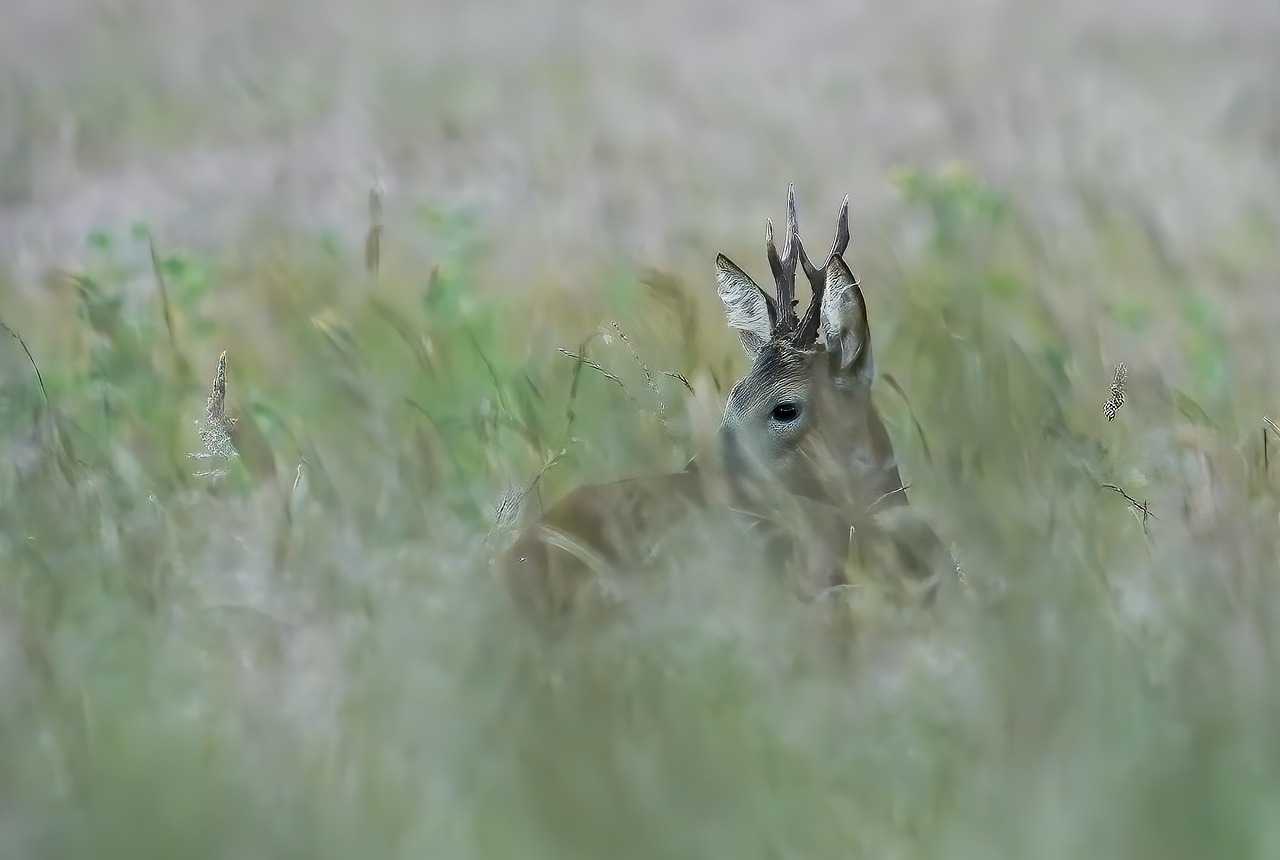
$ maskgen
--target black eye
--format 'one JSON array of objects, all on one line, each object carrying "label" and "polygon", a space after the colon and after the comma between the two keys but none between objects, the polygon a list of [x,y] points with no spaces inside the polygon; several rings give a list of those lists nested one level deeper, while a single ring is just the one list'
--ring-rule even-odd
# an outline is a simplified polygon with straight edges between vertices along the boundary
[{"label": "black eye", "polygon": [[794,421],[798,416],[800,412],[800,406],[795,403],[785,402],[776,405],[772,411],[771,415],[774,420],[783,423],[788,423]]}]

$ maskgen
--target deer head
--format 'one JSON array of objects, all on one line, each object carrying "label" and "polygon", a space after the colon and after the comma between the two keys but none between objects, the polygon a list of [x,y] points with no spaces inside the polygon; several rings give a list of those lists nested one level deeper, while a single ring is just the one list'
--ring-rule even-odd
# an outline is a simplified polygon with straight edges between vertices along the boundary
[{"label": "deer head", "polygon": [[[724,468],[735,480],[767,495],[779,487],[793,493],[825,499],[843,506],[868,504],[902,487],[890,439],[870,399],[874,367],[866,305],[862,290],[843,257],[849,243],[848,198],[840,209],[834,242],[821,266],[810,261],[799,236],[793,187],[788,194],[787,226],[781,255],[775,246],[771,221],[766,226],[766,251],[776,288],[775,296],[768,295],[743,270],[721,253],[717,258],[717,286],[730,327],[736,330],[752,363],[749,373],[734,386],[728,399],[719,436]],[[795,282],[797,263],[803,268],[813,294],[803,317],[796,315]]]}]

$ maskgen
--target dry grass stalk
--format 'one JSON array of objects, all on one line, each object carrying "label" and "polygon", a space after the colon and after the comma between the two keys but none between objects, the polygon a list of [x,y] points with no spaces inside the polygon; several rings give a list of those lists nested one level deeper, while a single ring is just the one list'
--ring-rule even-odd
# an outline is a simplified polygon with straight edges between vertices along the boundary
[{"label": "dry grass stalk", "polygon": [[53,408],[42,374],[33,354],[25,341],[19,333],[1,320],[0,328],[18,342],[32,367],[44,402],[44,420],[56,453],[56,460],[66,478],[71,481],[76,468],[85,465],[75,454],[68,436],[62,432],[59,419]]},{"label": "dry grass stalk", "polygon": [[903,483],[900,487],[886,492],[882,494],[870,503],[866,508],[866,512],[869,513],[880,504],[890,498],[906,492],[910,488],[910,484]]},{"label": "dry grass stalk", "polygon": [[26,355],[35,373],[37,381],[47,408],[49,408],[50,403],[48,393],[40,370],[30,350],[25,341],[18,332],[0,320],[0,327],[14,339],[18,342]]},{"label": "dry grass stalk", "polygon": [[[202,450],[188,455],[196,460],[217,459],[228,461],[239,456],[234,444],[231,434],[238,420],[226,414],[226,362],[227,354],[225,350],[219,356],[206,405],[205,421],[197,423],[197,432],[202,443]],[[225,468],[216,468],[195,473],[195,477],[221,478],[227,474]]]},{"label": "dry grass stalk", "polygon": [[640,368],[645,378],[646,385],[653,394],[656,400],[659,413],[665,411],[665,405],[661,399],[661,394],[656,384],[654,376],[651,370],[641,357],[630,339],[617,321],[611,321],[610,325],[617,335],[627,347],[634,360]]},{"label": "dry grass stalk", "polygon": [[923,454],[927,463],[933,463],[930,447],[922,425],[917,417],[909,398],[901,385],[891,373],[885,372],[881,377],[899,396],[903,401],[921,444]]},{"label": "dry grass stalk", "polygon": [[678,381],[687,389],[690,394],[696,394],[690,382],[685,375],[677,371],[663,371],[663,374]]},{"label": "dry grass stalk", "polygon": [[367,272],[376,279],[380,271],[381,251],[381,242],[383,229],[382,218],[382,191],[379,184],[375,184],[369,190],[369,204],[370,226],[366,236],[365,247],[365,259]]},{"label": "dry grass stalk", "polygon": [[575,364],[571,379],[569,395],[566,410],[566,419],[565,440],[566,444],[572,441],[572,436],[576,415],[575,409],[582,369],[586,361],[587,351],[596,334],[592,334],[582,341],[576,355],[561,349],[561,352],[574,358]]},{"label": "dry grass stalk", "polygon": [[171,351],[174,357],[175,367],[181,377],[186,377],[189,370],[189,366],[181,352],[176,334],[167,286],[153,236],[148,231],[147,238],[152,268],[161,300],[162,312]]},{"label": "dry grass stalk", "polygon": [[575,353],[563,348],[558,348],[558,352],[577,362],[579,368],[582,366],[587,366],[598,372],[607,379],[616,384],[625,390],[625,385],[620,378],[606,369],[598,363],[588,358],[583,354]]},{"label": "dry grass stalk", "polygon": [[1142,524],[1144,533],[1148,533],[1148,523],[1149,519],[1156,519],[1155,514],[1151,512],[1148,501],[1144,500],[1140,502],[1128,493],[1122,488],[1117,485],[1108,483],[1103,483],[1102,487],[1113,491],[1124,497],[1136,514],[1140,514]]},{"label": "dry grass stalk", "polygon": [[[659,413],[665,411],[665,405],[661,398],[661,394],[656,383],[656,376],[641,357],[630,339],[617,321],[611,321],[610,325],[618,336],[627,347],[645,377],[646,385],[657,399]],[[685,375],[678,371],[662,370],[660,374],[680,382],[692,395],[694,392],[693,387]]]},{"label": "dry grass stalk", "polygon": [[1108,421],[1113,421],[1119,409],[1125,403],[1125,386],[1127,379],[1127,368],[1124,362],[1120,362],[1117,366],[1113,382],[1111,386],[1108,398],[1104,404],[1103,413]]},{"label": "dry grass stalk", "polygon": [[421,368],[430,376],[436,376],[436,370],[428,350],[428,344],[425,338],[415,333],[409,325],[397,313],[392,307],[373,297],[370,302],[371,309],[389,325],[406,345],[414,356]]},{"label": "dry grass stalk", "polygon": [[525,509],[525,501],[532,494],[537,494],[539,498],[539,507],[541,508],[540,482],[547,471],[556,466],[567,453],[567,449],[562,449],[547,460],[525,487],[513,486],[503,493],[495,508],[492,525],[485,537],[485,544],[488,545],[496,534],[508,532],[517,526]]},{"label": "dry grass stalk", "polygon": [[[621,341],[625,344],[633,359],[641,370],[645,380],[645,384],[653,396],[655,407],[654,414],[664,431],[670,433],[670,426],[668,422],[666,406],[655,380],[655,376],[651,369],[642,358],[630,339],[617,321],[611,321],[610,325]],[[604,338],[608,343],[608,334]]]},{"label": "dry grass stalk", "polygon": [[1268,430],[1280,437],[1280,428],[1274,420],[1267,416],[1263,416],[1262,439],[1263,445],[1264,473],[1269,473],[1269,447]]},{"label": "dry grass stalk", "polygon": [[697,307],[680,279],[670,274],[651,268],[641,274],[640,283],[649,289],[654,298],[670,311],[678,322],[681,336],[681,350],[682,360],[687,361],[695,359],[699,344]]}]

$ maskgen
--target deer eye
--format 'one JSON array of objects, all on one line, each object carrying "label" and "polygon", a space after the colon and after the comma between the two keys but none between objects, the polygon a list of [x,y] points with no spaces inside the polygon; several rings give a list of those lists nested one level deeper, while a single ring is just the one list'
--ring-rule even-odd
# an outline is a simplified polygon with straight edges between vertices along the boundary
[{"label": "deer eye", "polygon": [[783,423],[788,423],[793,421],[799,416],[800,408],[799,404],[788,402],[783,402],[775,406],[772,411],[771,416],[773,420]]}]

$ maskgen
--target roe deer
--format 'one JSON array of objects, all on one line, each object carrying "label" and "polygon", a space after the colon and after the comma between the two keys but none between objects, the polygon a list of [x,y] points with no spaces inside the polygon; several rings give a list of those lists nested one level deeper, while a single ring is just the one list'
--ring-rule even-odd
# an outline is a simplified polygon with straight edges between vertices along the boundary
[{"label": "roe deer", "polygon": [[[839,212],[835,239],[824,263],[815,266],[805,251],[798,230],[793,188],[789,190],[786,234],[781,255],[774,244],[772,224],[766,226],[766,252],[776,287],[775,299],[723,254],[717,256],[716,277],[728,324],[737,332],[753,365],[729,395],[710,467],[693,462],[682,472],[581,487],[569,493],[520,535],[498,563],[517,601],[545,620],[556,620],[582,602],[604,596],[588,586],[594,577],[644,566],[655,554],[655,542],[696,511],[733,510],[774,531],[770,564],[799,563],[812,585],[841,585],[850,550],[896,568],[930,595],[950,557],[931,529],[910,515],[891,440],[870,398],[874,367],[865,297],[843,257],[849,241],[847,197]],[[798,262],[811,286],[812,299],[802,318],[797,316],[794,286]]]}]

